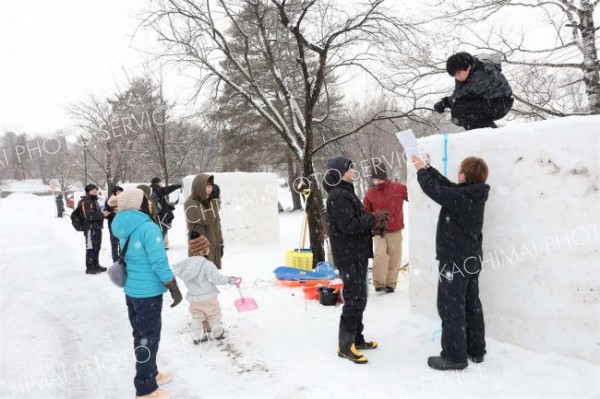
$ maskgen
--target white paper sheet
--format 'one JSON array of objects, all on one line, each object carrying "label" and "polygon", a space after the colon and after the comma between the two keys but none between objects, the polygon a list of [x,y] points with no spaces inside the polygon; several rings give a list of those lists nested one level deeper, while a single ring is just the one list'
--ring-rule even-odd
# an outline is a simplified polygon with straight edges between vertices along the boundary
[{"label": "white paper sheet", "polygon": [[412,155],[415,155],[421,159],[425,159],[425,153],[421,151],[419,144],[412,130],[410,129],[403,131],[395,133],[397,137],[404,149],[406,158],[410,162]]}]

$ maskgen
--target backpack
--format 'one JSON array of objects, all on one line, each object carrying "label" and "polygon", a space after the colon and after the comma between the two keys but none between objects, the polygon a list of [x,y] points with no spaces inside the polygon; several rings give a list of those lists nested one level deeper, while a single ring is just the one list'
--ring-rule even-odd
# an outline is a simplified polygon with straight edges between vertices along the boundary
[{"label": "backpack", "polygon": [[478,54],[474,55],[478,60],[485,64],[491,64],[496,67],[499,71],[502,71],[502,54],[498,52],[494,52],[496,53],[486,53]]},{"label": "backpack", "polygon": [[80,201],[76,208],[74,210],[71,214],[70,217],[72,225],[76,231],[84,231],[85,223],[85,219],[82,208],[82,201]]},{"label": "backpack", "polygon": [[150,198],[151,200],[154,204],[156,208],[157,214],[161,213],[163,207],[160,201],[161,201],[161,197],[160,199],[156,192],[153,191]]}]

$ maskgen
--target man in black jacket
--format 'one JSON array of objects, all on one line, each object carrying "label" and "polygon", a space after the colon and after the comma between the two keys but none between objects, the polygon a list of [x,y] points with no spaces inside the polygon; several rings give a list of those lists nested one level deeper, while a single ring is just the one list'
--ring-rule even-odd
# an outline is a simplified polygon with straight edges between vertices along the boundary
[{"label": "man in black jacket", "polygon": [[482,158],[468,157],[461,162],[457,184],[451,182],[434,168],[417,157],[413,157],[413,162],[418,170],[417,175],[418,181],[425,194],[441,206],[438,220],[436,238],[436,258],[439,262],[437,309],[442,322],[441,355],[428,358],[428,365],[434,369],[443,370],[465,369],[468,365],[467,357],[476,363],[482,362],[486,353],[484,317],[479,292],[478,278],[481,270],[482,248],[482,233],[485,205],[490,187],[485,182],[488,175],[488,166]]},{"label": "man in black jacket", "polygon": [[86,196],[83,196],[78,205],[81,206],[81,210],[84,217],[84,234],[86,242],[86,274],[98,274],[107,270],[107,268],[100,265],[99,260],[99,256],[102,240],[102,232],[104,219],[109,213],[101,210],[98,201],[98,187],[93,184],[88,184],[85,188]]},{"label": "man in black jacket", "polygon": [[452,95],[444,98],[434,105],[434,110],[442,114],[447,107],[451,109],[452,123],[463,127],[467,130],[488,127],[496,128],[495,120],[501,119],[507,115],[513,105],[512,90],[508,82],[502,72],[499,64],[489,60],[481,60],[465,52],[460,52],[448,58],[446,68],[449,75],[455,78],[455,88]]},{"label": "man in black jacket", "polygon": [[344,157],[335,157],[328,160],[323,184],[328,196],[326,205],[330,240],[335,266],[339,269],[344,285],[343,292],[344,304],[340,321],[338,355],[359,364],[364,364],[369,360],[356,349],[373,349],[377,347],[377,343],[373,341],[366,341],[363,335],[363,315],[367,302],[367,295],[368,283],[367,279],[368,267],[368,259],[373,257],[372,240],[372,230],[381,227],[387,219],[387,214],[381,210],[370,215],[366,213],[360,200],[356,195],[354,191],[353,181],[356,177],[356,173],[352,166],[352,161]]},{"label": "man in black jacket", "polygon": [[178,184],[170,185],[165,187],[163,181],[158,177],[154,177],[151,181],[150,187],[152,190],[152,195],[154,200],[158,207],[157,214],[158,222],[162,232],[165,246],[168,250],[168,231],[174,218],[173,212],[174,208],[169,202],[168,195],[174,191],[181,189],[182,185]]}]

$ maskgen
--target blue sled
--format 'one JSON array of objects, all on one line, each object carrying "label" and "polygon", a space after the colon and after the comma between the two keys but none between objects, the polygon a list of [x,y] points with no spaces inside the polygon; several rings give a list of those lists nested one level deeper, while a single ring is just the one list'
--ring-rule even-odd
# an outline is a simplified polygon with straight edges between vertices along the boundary
[{"label": "blue sled", "polygon": [[320,262],[314,272],[286,266],[281,266],[275,269],[274,273],[277,279],[282,280],[291,280],[295,281],[302,280],[331,280],[337,277],[334,268],[326,262]]}]

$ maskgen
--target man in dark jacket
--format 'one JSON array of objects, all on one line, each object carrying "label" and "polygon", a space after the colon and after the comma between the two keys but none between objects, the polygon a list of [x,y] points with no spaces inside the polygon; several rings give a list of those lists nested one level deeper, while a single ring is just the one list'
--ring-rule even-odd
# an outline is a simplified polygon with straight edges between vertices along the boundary
[{"label": "man in dark jacket", "polygon": [[157,215],[159,223],[163,236],[165,246],[168,250],[168,231],[174,218],[173,209],[174,211],[174,206],[169,203],[168,195],[174,191],[181,189],[182,185],[178,184],[170,185],[165,187],[163,181],[158,177],[154,177],[151,181],[152,196],[158,206]]},{"label": "man in dark jacket", "polygon": [[62,194],[58,194],[55,199],[57,210],[57,217],[62,218],[65,210],[64,207],[63,196]]},{"label": "man in dark jacket", "polygon": [[435,169],[416,157],[412,157],[417,170],[418,181],[425,194],[441,206],[437,227],[436,240],[436,258],[439,262],[439,269],[437,308],[442,322],[441,355],[428,358],[428,365],[434,369],[443,370],[465,369],[468,365],[467,357],[476,363],[482,362],[485,354],[485,331],[483,311],[479,295],[478,277],[481,270],[482,248],[482,231],[485,205],[490,187],[485,182],[488,175],[488,167],[483,159],[470,156],[461,162],[458,179],[460,184],[452,183]]},{"label": "man in dark jacket", "polygon": [[98,187],[93,184],[88,184],[85,188],[86,195],[82,197],[78,205],[81,206],[81,210],[84,217],[84,234],[86,242],[86,274],[98,274],[107,270],[107,268],[100,265],[99,260],[99,256],[102,240],[102,233],[104,217],[108,216],[108,212],[101,210],[98,201]]},{"label": "man in dark jacket", "polygon": [[508,82],[502,72],[499,64],[489,60],[481,60],[465,52],[460,52],[448,58],[446,68],[449,75],[455,78],[455,88],[452,95],[444,98],[433,106],[436,112],[443,113],[446,108],[450,108],[453,123],[468,130],[487,127],[496,128],[495,120],[501,119],[507,115],[513,105],[512,90]]},{"label": "man in dark jacket", "polygon": [[352,161],[344,157],[334,157],[327,161],[327,171],[325,175],[323,184],[328,196],[326,205],[330,239],[335,266],[339,269],[344,285],[343,292],[344,304],[340,321],[338,355],[359,364],[365,363],[369,360],[356,349],[373,349],[377,347],[377,343],[373,341],[366,341],[363,335],[363,325],[362,320],[367,301],[367,285],[368,259],[373,257],[371,230],[381,227],[387,219],[387,214],[380,210],[370,215],[366,213],[360,200],[356,195],[354,191],[353,181],[356,177],[356,173],[352,166]]}]

